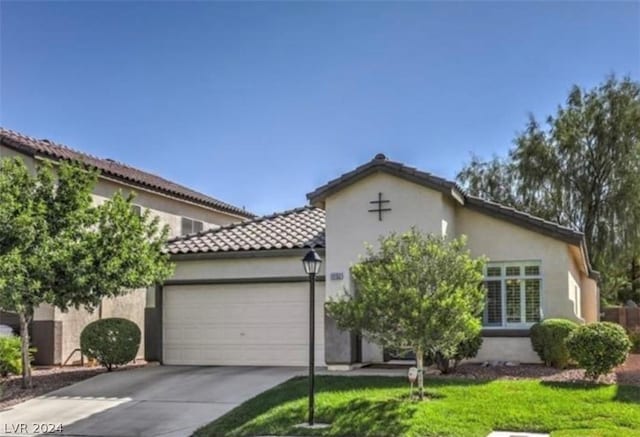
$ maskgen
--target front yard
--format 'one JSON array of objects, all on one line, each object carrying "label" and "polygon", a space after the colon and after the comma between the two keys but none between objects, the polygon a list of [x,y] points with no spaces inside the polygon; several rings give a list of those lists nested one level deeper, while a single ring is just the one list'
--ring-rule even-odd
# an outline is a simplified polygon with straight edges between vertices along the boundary
[{"label": "front yard", "polygon": [[640,387],[628,385],[602,385],[531,380],[481,380],[446,378],[427,378],[425,384],[430,400],[422,402],[410,402],[408,384],[404,378],[376,376],[319,376],[316,381],[316,421],[332,424],[328,429],[312,431],[294,427],[306,420],[307,404],[307,381],[304,377],[292,379],[250,400],[197,432],[195,436],[247,436],[274,435],[367,437],[372,436],[429,436],[484,437],[493,430],[552,432],[552,437],[615,437],[640,435]]}]

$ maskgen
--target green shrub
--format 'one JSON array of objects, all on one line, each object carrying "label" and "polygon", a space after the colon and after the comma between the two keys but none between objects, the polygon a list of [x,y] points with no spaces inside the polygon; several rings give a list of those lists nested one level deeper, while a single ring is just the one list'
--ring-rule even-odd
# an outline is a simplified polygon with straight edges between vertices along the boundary
[{"label": "green shrub", "polygon": [[431,365],[435,364],[440,371],[445,374],[455,371],[460,362],[465,359],[469,359],[475,357],[478,353],[483,341],[481,335],[479,334],[460,343],[453,354],[447,354],[440,351],[434,350],[425,353],[424,361],[425,365]]},{"label": "green shrub", "polygon": [[598,376],[606,374],[625,361],[631,348],[631,342],[622,326],[609,322],[599,322],[578,327],[569,337],[566,342],[570,355],[580,366],[586,370],[586,376],[595,380]]},{"label": "green shrub", "polygon": [[134,360],[140,345],[141,336],[141,332],[138,326],[132,321],[120,318],[108,318],[95,321],[85,327],[81,334],[80,343],[82,353],[91,359],[95,359],[110,372],[115,365],[122,365]]},{"label": "green shrub", "polygon": [[[0,337],[0,374],[3,378],[11,374],[18,375],[22,373],[21,344],[21,338],[18,336],[8,336],[4,337]],[[30,348],[30,360],[33,360],[33,355],[35,352],[35,348]]]},{"label": "green shrub", "polygon": [[565,342],[569,336],[579,325],[572,321],[564,319],[547,319],[533,325],[530,330],[530,336],[533,349],[545,364],[544,365],[562,369],[568,366],[570,357]]},{"label": "green shrub", "polygon": [[628,335],[632,345],[631,350],[631,352],[636,354],[640,354],[640,328],[636,328],[638,329],[628,331]]}]

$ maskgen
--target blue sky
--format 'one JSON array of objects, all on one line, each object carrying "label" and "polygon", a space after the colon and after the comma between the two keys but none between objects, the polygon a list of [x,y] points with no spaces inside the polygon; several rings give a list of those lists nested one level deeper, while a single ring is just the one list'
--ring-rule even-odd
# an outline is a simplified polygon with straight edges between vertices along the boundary
[{"label": "blue sky", "polygon": [[571,84],[593,87],[611,73],[640,78],[640,2],[402,2],[236,2],[1,2],[0,7],[0,125],[24,133],[61,142],[86,152],[128,163],[261,214],[306,204],[305,193],[383,152],[392,158],[451,179],[474,152],[485,157],[506,152],[516,132],[523,128],[529,112],[543,118],[565,99]]}]

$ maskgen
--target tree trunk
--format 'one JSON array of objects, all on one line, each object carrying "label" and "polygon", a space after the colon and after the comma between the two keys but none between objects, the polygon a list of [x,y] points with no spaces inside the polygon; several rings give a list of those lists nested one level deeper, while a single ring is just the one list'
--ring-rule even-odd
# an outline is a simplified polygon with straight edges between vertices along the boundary
[{"label": "tree trunk", "polygon": [[631,271],[630,275],[631,291],[631,298],[634,300],[638,299],[637,297],[638,283],[637,260],[635,256],[633,256],[631,262]]},{"label": "tree trunk", "polygon": [[21,342],[22,372],[22,389],[32,388],[31,370],[29,352],[30,344],[29,333],[28,331],[31,315],[23,312],[19,313]]},{"label": "tree trunk", "polygon": [[418,372],[417,378],[418,386],[418,395],[420,400],[424,400],[424,353],[421,348],[417,348],[416,353],[416,364]]}]

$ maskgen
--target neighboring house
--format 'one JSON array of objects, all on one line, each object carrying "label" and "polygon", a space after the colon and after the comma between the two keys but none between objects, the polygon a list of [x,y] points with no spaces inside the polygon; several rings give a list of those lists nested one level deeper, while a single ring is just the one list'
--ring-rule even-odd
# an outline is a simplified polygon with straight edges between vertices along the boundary
[{"label": "neighboring house", "polygon": [[[33,172],[40,162],[79,161],[94,167],[99,171],[99,178],[93,193],[94,202],[99,203],[109,198],[119,190],[126,194],[135,192],[134,208],[140,211],[148,209],[170,228],[171,237],[193,233],[248,219],[254,216],[243,209],[218,200],[157,176],[109,159],[97,158],[45,139],[37,139],[0,127],[0,158],[19,156]],[[83,310],[72,310],[64,312],[47,305],[39,307],[36,311],[32,325],[33,344],[37,349],[36,362],[40,364],[59,364],[68,360],[72,362],[81,359],[78,352],[80,332],[86,324],[100,317],[122,317],[135,321],[144,332],[144,315],[147,290],[140,289],[118,298],[104,300],[99,310],[91,314]],[[16,324],[15,315],[3,312],[0,316],[0,323]]]},{"label": "neighboring house", "polygon": [[313,246],[325,260],[316,291],[316,362],[335,368],[347,368],[363,362],[383,361],[383,352],[380,347],[350,333],[340,331],[332,320],[324,315],[323,302],[351,289],[350,267],[364,252],[365,243],[376,244],[380,235],[408,230],[412,226],[437,235],[468,237],[468,246],[473,256],[486,255],[490,260],[486,268],[487,301],[483,316],[483,346],[476,360],[516,360],[522,362],[537,362],[538,358],[530,346],[529,326],[543,318],[562,317],[582,323],[597,321],[599,296],[595,272],[591,269],[582,233],[467,194],[454,183],[389,160],[381,153],[371,161],[308,194],[309,206],[171,240],[167,247],[177,265],[173,277],[157,289],[148,316],[147,358],[160,360],[166,364],[195,365],[306,365],[308,337],[308,279],[303,270],[301,258]]}]

